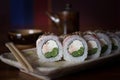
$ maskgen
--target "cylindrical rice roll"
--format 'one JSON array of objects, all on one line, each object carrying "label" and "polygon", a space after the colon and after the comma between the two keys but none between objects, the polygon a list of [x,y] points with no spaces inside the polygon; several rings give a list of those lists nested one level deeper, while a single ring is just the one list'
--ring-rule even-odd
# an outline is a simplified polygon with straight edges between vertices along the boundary
[{"label": "cylindrical rice roll", "polygon": [[88,47],[88,59],[95,59],[99,57],[101,52],[101,47],[100,43],[97,38],[98,37],[94,37],[96,36],[91,34],[87,34],[83,36],[87,43]]},{"label": "cylindrical rice roll", "polygon": [[115,33],[107,32],[107,33],[111,40],[112,44],[112,53],[119,53],[120,51],[120,39]]},{"label": "cylindrical rice roll", "polygon": [[60,41],[59,40],[58,36],[54,35],[44,35],[39,38],[38,39],[36,43],[37,52],[39,59],[40,62],[52,62],[56,61],[61,60],[63,51],[62,49],[62,45]]},{"label": "cylindrical rice roll", "polygon": [[101,56],[109,55],[111,52],[112,47],[110,38],[104,33],[100,32],[96,33],[96,34],[99,39],[101,46]]},{"label": "cylindrical rice roll", "polygon": [[87,57],[87,50],[88,50],[86,41],[81,37],[77,35],[70,35],[66,37],[63,41],[63,51],[64,51],[63,55],[63,59],[67,61],[78,62],[83,62]]}]

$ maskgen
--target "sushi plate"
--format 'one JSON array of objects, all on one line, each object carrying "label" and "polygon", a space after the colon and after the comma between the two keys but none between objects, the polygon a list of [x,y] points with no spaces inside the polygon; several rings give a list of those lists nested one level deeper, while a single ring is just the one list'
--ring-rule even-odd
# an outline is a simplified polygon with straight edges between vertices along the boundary
[{"label": "sushi plate", "polygon": [[96,59],[88,59],[81,63],[70,62],[62,60],[57,62],[51,62],[47,63],[47,62],[42,63],[38,61],[38,58],[36,52],[36,48],[31,48],[33,49],[27,49],[22,51],[23,54],[32,66],[33,66],[34,70],[33,72],[29,72],[24,70],[21,64],[18,62],[17,61],[15,58],[10,52],[1,54],[0,56],[0,60],[5,63],[9,65],[13,66],[17,68],[21,71],[27,74],[37,77],[41,79],[48,80],[57,78],[68,74],[73,73],[77,71],[83,70],[87,69],[96,65],[100,65],[100,63],[107,62],[111,60],[113,60],[113,58],[115,58],[120,57],[120,53],[115,54],[113,53],[109,55],[100,57]]}]

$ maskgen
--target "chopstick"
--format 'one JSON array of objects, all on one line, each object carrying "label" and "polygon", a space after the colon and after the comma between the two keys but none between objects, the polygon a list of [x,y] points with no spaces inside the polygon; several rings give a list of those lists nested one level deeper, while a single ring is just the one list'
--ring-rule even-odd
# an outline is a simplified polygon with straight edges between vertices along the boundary
[{"label": "chopstick", "polygon": [[27,60],[22,54],[15,46],[12,42],[7,43],[6,44],[5,43],[6,47],[8,47],[8,48],[15,57],[19,63],[23,66],[23,68],[27,71],[33,72],[34,69],[33,68],[29,62]]}]

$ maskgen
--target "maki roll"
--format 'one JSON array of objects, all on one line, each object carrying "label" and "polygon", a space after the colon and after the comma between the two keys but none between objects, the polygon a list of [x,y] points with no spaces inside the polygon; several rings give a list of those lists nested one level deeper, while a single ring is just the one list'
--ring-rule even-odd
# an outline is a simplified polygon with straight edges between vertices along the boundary
[{"label": "maki roll", "polygon": [[101,52],[101,47],[100,43],[97,38],[96,36],[95,38],[95,34],[87,34],[83,36],[87,43],[88,47],[88,59],[95,59],[99,57]]},{"label": "maki roll", "polygon": [[101,56],[109,55],[111,52],[112,47],[110,38],[104,33],[100,32],[97,32],[96,34],[99,39],[101,46]]},{"label": "maki roll", "polygon": [[54,35],[43,35],[39,38],[38,39],[36,43],[37,52],[39,59],[40,62],[52,62],[56,61],[61,60],[62,56],[62,45],[60,41],[59,40],[58,36]]},{"label": "maki roll", "polygon": [[112,53],[119,53],[120,49],[120,39],[116,34],[109,32],[107,32],[107,33],[111,40],[112,46]]},{"label": "maki roll", "polygon": [[115,33],[120,39],[120,31],[116,31]]},{"label": "maki roll", "polygon": [[78,62],[83,62],[87,57],[87,50],[88,50],[86,41],[81,37],[77,35],[70,35],[66,37],[63,41],[63,51],[64,51],[63,55],[63,59],[67,61]]}]

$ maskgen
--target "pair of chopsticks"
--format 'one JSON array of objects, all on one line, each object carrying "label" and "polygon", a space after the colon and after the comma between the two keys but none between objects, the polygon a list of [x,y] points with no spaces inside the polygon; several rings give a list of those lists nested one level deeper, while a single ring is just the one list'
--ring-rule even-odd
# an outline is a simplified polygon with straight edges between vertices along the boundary
[{"label": "pair of chopsticks", "polygon": [[7,43],[6,44],[5,43],[6,47],[8,47],[8,48],[15,57],[19,63],[23,66],[23,68],[27,71],[33,72],[34,69],[33,68],[29,62],[27,60],[22,54],[15,46],[12,42]]}]

